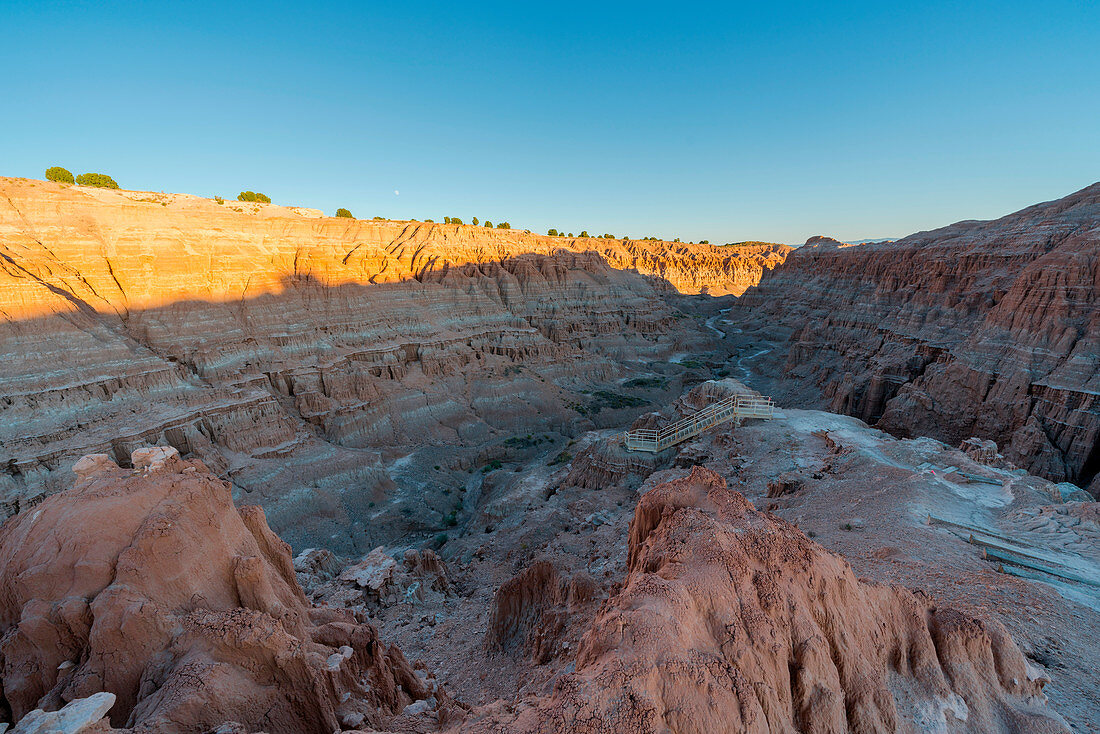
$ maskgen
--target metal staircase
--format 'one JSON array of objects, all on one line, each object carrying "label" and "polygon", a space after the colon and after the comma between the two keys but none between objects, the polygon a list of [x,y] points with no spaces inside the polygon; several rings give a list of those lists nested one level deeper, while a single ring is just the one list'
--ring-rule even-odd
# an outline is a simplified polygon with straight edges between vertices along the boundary
[{"label": "metal staircase", "polygon": [[717,402],[713,403],[694,414],[661,429],[636,429],[625,433],[625,445],[628,450],[639,451],[657,452],[686,440],[713,426],[731,419],[754,418],[773,418],[774,404],[771,398],[753,394],[736,394]]}]

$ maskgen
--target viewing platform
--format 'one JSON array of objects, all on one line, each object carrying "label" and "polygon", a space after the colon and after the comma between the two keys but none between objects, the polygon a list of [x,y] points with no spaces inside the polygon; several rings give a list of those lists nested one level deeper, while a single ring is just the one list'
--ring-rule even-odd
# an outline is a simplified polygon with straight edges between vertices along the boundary
[{"label": "viewing platform", "polygon": [[732,419],[755,418],[769,419],[773,417],[774,404],[771,398],[754,394],[737,394],[713,403],[695,413],[668,426],[658,429],[635,429],[626,433],[624,442],[627,449],[633,451],[658,452],[688,439],[714,426]]}]

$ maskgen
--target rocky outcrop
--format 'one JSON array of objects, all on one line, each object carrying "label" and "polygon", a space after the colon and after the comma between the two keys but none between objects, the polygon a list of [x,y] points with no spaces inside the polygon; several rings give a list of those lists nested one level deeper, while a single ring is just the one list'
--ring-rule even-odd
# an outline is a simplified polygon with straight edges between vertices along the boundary
[{"label": "rocky outcrop", "polygon": [[569,652],[560,646],[571,616],[582,606],[594,600],[597,587],[595,581],[584,572],[580,572],[567,579],[562,577],[552,563],[539,560],[501,586],[497,591],[485,643],[489,653],[507,653],[528,658],[536,664],[544,664],[554,656]]},{"label": "rocky outcrop", "polygon": [[134,448],[169,445],[235,483],[241,500],[263,504],[273,527],[298,548],[325,543],[341,554],[357,556],[410,528],[437,529],[421,501],[409,519],[356,524],[375,505],[401,509],[390,501],[399,489],[385,462],[428,444],[453,449],[427,466],[468,464],[491,438],[552,430],[574,435],[593,424],[577,391],[617,383],[626,365],[660,361],[711,342],[712,334],[680,311],[677,290],[737,291],[783,257],[785,248],[762,245],[737,247],[551,237],[462,225],[326,218],[284,207],[213,201],[196,197],[92,189],[16,179],[0,179],[0,465],[0,500],[7,515],[69,485],[73,461],[87,454],[104,454],[125,467]]},{"label": "rocky outcrop", "polygon": [[106,714],[114,705],[116,698],[112,693],[101,692],[85,698],[72,701],[57,711],[34,710],[21,719],[13,730],[11,734],[91,734],[95,731],[110,730],[109,722],[105,721]]},{"label": "rocky outcrop", "polygon": [[[294,563],[301,579],[304,574],[308,582],[307,591],[313,598],[323,600],[324,605],[343,607],[363,614],[376,613],[379,608],[400,603],[419,604],[430,600],[439,601],[454,594],[444,563],[430,548],[405,550],[398,559],[380,547],[373,550],[359,562],[348,566],[337,574],[318,568],[320,551],[312,550],[299,556]],[[302,572],[312,566],[312,571]]]},{"label": "rocky outcrop", "polygon": [[297,583],[287,544],[271,532],[259,507],[234,508],[227,483],[210,474],[202,464],[167,453],[138,473],[101,461],[73,487],[12,518],[0,530],[0,679],[3,694],[0,720],[18,721],[40,707],[48,712],[89,696],[109,696],[111,724],[141,732],[201,732],[233,720],[251,731],[330,734],[347,720],[379,726],[417,700],[443,701],[431,681],[417,674],[397,648],[383,644],[374,628],[345,611],[311,607]]},{"label": "rocky outcrop", "polygon": [[620,591],[609,598],[582,640],[574,672],[560,678],[552,695],[514,717],[483,715],[468,722],[467,731],[702,732],[879,732],[883,731],[1052,732],[1069,730],[1043,702],[1044,678],[1031,666],[1002,626],[939,607],[904,588],[859,581],[845,561],[816,545],[789,523],[758,510],[711,471],[696,467],[689,476],[658,486],[640,499],[630,528],[628,570]]},{"label": "rocky outcrop", "polygon": [[753,365],[761,374],[780,371],[787,380],[776,383],[776,396],[789,404],[820,405],[859,417],[899,435],[929,435],[955,445],[972,436],[994,440],[1009,461],[1056,481],[1067,480],[1089,487],[1100,470],[1100,249],[1100,183],[1059,200],[1036,205],[994,221],[966,221],[889,243],[842,247],[822,245],[798,249],[741,299],[728,316],[747,332],[746,340],[759,336],[779,343]]}]

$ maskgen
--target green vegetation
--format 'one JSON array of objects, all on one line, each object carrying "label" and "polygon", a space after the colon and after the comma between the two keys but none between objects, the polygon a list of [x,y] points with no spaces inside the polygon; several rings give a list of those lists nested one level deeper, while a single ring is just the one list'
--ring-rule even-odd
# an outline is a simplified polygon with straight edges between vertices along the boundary
[{"label": "green vegetation", "polygon": [[488,228],[492,228],[493,226],[491,221],[487,220],[484,223],[484,227]]},{"label": "green vegetation", "polygon": [[452,510],[452,511],[443,516],[443,527],[453,527],[457,525],[457,514],[458,514],[457,510]]},{"label": "green vegetation", "polygon": [[573,455],[567,451],[563,451],[549,462],[547,466],[554,466],[566,463],[572,459]]},{"label": "green vegetation", "polygon": [[448,536],[446,532],[440,532],[434,537],[433,542],[434,549],[437,550],[441,548],[448,540]]},{"label": "green vegetation", "polygon": [[496,225],[497,230],[498,229],[504,229],[506,230],[511,229],[511,225],[507,222],[502,222]]},{"label": "green vegetation", "polygon": [[559,234],[558,230],[554,228],[550,228],[547,232],[548,236],[559,236]]},{"label": "green vegetation", "polygon": [[214,199],[216,203],[220,205],[224,204],[224,200],[222,197],[215,195]]},{"label": "green vegetation", "polygon": [[459,218],[455,217],[444,217],[444,224],[451,224],[460,225],[464,224],[463,220]]},{"label": "green vegetation", "polygon": [[539,445],[544,442],[553,442],[549,436],[534,436],[530,433],[523,437],[516,436],[508,438],[504,441],[504,445],[515,448],[527,448]]},{"label": "green vegetation", "polygon": [[594,415],[605,409],[619,409],[644,406],[646,401],[635,397],[602,390],[592,393],[593,400],[588,405],[576,403],[570,406],[574,410],[582,415]]},{"label": "green vegetation", "polygon": [[45,170],[45,176],[48,181],[71,184],[76,183],[73,174],[68,170],[59,166],[53,166]]},{"label": "green vegetation", "polygon": [[119,185],[115,182],[113,178],[105,174],[99,173],[85,173],[76,177],[75,182],[80,185],[104,188],[118,189]]},{"label": "green vegetation", "polygon": [[339,218],[353,218],[352,214],[349,209],[343,208],[338,208],[336,211],[335,216]]},{"label": "green vegetation", "polygon": [[476,217],[472,217],[471,220],[472,225],[477,226],[479,223],[479,219]]},{"label": "green vegetation", "polygon": [[709,240],[702,240],[701,239],[700,244],[706,244],[710,245]]},{"label": "green vegetation", "polygon": [[486,474],[492,471],[502,468],[502,461],[498,459],[493,459],[482,468],[481,473]]},{"label": "green vegetation", "polygon": [[589,235],[586,230],[582,230],[579,236],[582,238],[586,238],[590,236]]},{"label": "green vegetation", "polygon": [[372,219],[379,221],[385,221],[386,218],[382,216],[376,216]]},{"label": "green vegetation", "polygon": [[627,381],[622,385],[626,388],[632,389],[659,388],[663,389],[668,385],[665,379],[657,377],[646,377],[644,378],[635,378]]},{"label": "green vegetation", "polygon": [[248,202],[271,203],[271,198],[262,193],[250,191],[244,191],[238,194],[237,201]]}]

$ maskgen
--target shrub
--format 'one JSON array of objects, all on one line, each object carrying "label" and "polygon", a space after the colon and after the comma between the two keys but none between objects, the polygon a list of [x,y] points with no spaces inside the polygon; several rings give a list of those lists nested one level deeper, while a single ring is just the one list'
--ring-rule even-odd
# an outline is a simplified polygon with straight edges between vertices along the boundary
[{"label": "shrub", "polygon": [[222,197],[215,195],[214,199],[216,203],[220,205],[224,204],[224,200]]},{"label": "shrub", "polygon": [[511,225],[507,222],[502,222],[498,224],[497,223],[496,228],[500,229],[504,229],[506,230],[511,229]]},{"label": "shrub", "polygon": [[85,173],[76,177],[75,182],[80,185],[104,188],[118,189],[119,185],[115,182],[113,178],[105,174],[99,173]]},{"label": "shrub", "polygon": [[247,202],[272,203],[270,197],[262,193],[250,191],[240,192],[237,198],[238,201]]},{"label": "shrub", "polygon": [[472,225],[476,226],[479,224],[479,220],[477,217],[473,217],[471,220]]},{"label": "shrub", "polygon": [[583,229],[578,237],[585,238],[589,237],[589,234],[584,230]]},{"label": "shrub", "polygon": [[375,220],[385,221],[385,217],[381,216],[376,216],[372,218]]},{"label": "shrub", "polygon": [[488,228],[492,228],[493,226],[491,221],[487,220],[484,223],[484,227]]},{"label": "shrub", "polygon": [[338,208],[336,211],[335,216],[341,218],[353,218],[352,213],[348,209],[344,208]]},{"label": "shrub", "polygon": [[710,244],[709,241],[710,240],[702,240],[701,239],[700,244]]},{"label": "shrub", "polygon": [[449,223],[455,225],[463,225],[464,223],[461,218],[453,217],[449,217]]},{"label": "shrub", "polygon": [[550,236],[558,236],[558,231],[554,228],[550,228],[547,233]]},{"label": "shrub", "polygon": [[68,170],[59,166],[53,166],[45,170],[45,176],[48,181],[71,184],[76,183],[73,174]]}]

